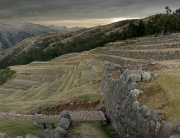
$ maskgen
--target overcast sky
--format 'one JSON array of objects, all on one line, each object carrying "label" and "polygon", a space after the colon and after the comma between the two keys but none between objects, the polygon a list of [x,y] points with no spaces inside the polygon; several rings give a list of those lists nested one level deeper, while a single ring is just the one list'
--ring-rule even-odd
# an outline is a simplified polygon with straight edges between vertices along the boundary
[{"label": "overcast sky", "polygon": [[165,13],[165,7],[168,6],[173,10],[180,8],[180,0],[0,0],[0,23],[6,23],[10,24],[16,22],[31,22],[46,25],[69,26],[67,27],[76,26],[81,26],[88,27],[92,26],[105,24],[109,23],[123,19],[132,18],[141,18],[158,13]]}]

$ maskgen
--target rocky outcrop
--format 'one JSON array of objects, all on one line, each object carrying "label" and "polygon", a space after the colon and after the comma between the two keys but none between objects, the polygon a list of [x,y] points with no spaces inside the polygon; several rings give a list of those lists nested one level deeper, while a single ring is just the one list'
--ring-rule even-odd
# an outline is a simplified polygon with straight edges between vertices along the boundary
[{"label": "rocky outcrop", "polygon": [[133,76],[135,75],[130,74],[130,72],[131,71],[127,70],[120,76],[119,80],[115,80],[111,77],[109,64],[105,64],[103,76],[101,82],[101,88],[105,98],[107,105],[107,115],[110,119],[112,123],[112,125],[116,131],[122,137],[127,137],[127,136],[135,138],[160,138],[179,137],[180,124],[178,120],[173,126],[171,123],[163,121],[163,115],[159,113],[159,112],[160,111],[156,110],[150,112],[146,106],[144,105],[141,106],[139,102],[138,101],[138,97],[142,95],[143,91],[136,89],[136,81]]}]

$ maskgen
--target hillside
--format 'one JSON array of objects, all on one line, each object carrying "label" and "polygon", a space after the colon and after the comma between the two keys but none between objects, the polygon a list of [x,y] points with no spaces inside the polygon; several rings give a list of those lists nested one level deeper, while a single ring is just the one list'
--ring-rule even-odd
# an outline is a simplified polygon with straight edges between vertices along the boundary
[{"label": "hillside", "polygon": [[5,24],[0,24],[0,51],[4,50],[15,45],[25,39],[28,38],[43,34],[45,34],[51,32],[59,32],[72,31],[76,31],[84,28],[78,27],[69,28],[62,26],[64,27],[60,27],[50,26],[49,27],[37,24],[32,24],[34,23],[25,22],[27,23],[23,23]]},{"label": "hillside", "polygon": [[92,28],[88,28],[77,31],[58,33],[48,33],[34,37],[26,39],[14,46],[10,48],[0,52],[0,62],[1,66],[0,68],[4,68],[13,65],[27,64],[33,61],[44,61],[52,59],[60,55],[61,55],[73,52],[81,52],[85,50],[89,50],[99,46],[103,46],[107,42],[111,41],[111,35],[109,34],[116,32],[116,31],[120,32],[124,29],[123,28],[127,26],[130,21],[123,21],[119,22],[107,25],[94,27]]},{"label": "hillside", "polygon": [[[127,67],[133,73],[138,73],[139,68],[151,72],[152,78],[150,82],[144,82],[142,81],[138,83],[138,88],[144,91],[143,95],[139,99],[140,103],[148,106],[150,110],[158,110],[165,115],[167,121],[173,122],[178,119],[180,114],[179,105],[179,96],[178,92],[179,88],[178,84],[179,80],[179,76],[178,74],[180,65],[179,62],[179,54],[178,54],[180,47],[180,34],[173,34],[168,36],[158,37],[144,37],[137,40],[132,44],[127,44],[126,42],[110,43],[103,47],[96,48],[92,50],[79,53],[73,53],[60,56],[52,60],[44,62],[33,62],[27,65],[15,66],[9,67],[17,73],[3,85],[0,87],[0,110],[4,112],[8,112],[28,114],[40,113],[47,114],[57,114],[64,109],[71,110],[96,110],[103,106],[105,103],[101,89],[99,88],[103,72],[104,63],[108,61],[111,65],[110,71],[112,72],[112,76],[116,81]],[[149,64],[148,60],[152,58],[156,60],[156,64]],[[153,76],[158,73],[158,78]]]}]

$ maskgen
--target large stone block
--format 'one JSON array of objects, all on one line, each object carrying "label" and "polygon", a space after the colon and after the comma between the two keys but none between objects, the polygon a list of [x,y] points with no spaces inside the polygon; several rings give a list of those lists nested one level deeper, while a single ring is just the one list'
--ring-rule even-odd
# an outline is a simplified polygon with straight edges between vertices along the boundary
[{"label": "large stone block", "polygon": [[71,121],[70,119],[65,118],[61,118],[59,123],[59,127],[61,127],[66,130],[70,127]]},{"label": "large stone block", "polygon": [[67,110],[63,110],[60,116],[60,120],[62,118],[66,118],[71,120],[71,118],[69,112]]},{"label": "large stone block", "polygon": [[46,127],[46,123],[45,122],[35,121],[34,120],[34,125],[43,129],[47,128]]},{"label": "large stone block", "polygon": [[52,138],[64,138],[60,135],[62,134],[58,131],[55,131],[53,134]]},{"label": "large stone block", "polygon": [[173,127],[171,123],[167,122],[165,122],[162,126],[160,130],[159,137],[160,138],[168,138],[172,135],[173,129]]},{"label": "large stone block", "polygon": [[141,104],[137,101],[135,101],[134,103],[133,101],[132,107],[133,111],[139,111],[140,109],[139,105]]},{"label": "large stone block", "polygon": [[26,137],[27,138],[39,138],[39,137],[31,134],[27,134]]},{"label": "large stone block", "polygon": [[63,138],[68,136],[68,132],[62,128],[58,126],[59,127],[55,127],[57,128],[53,131],[56,132],[54,131],[59,131],[62,137]]},{"label": "large stone block", "polygon": [[151,76],[150,72],[141,72],[142,77],[143,81],[148,82],[151,80]]},{"label": "large stone block", "polygon": [[147,106],[143,105],[141,108],[141,112],[142,116],[146,117],[147,116],[148,108]]}]

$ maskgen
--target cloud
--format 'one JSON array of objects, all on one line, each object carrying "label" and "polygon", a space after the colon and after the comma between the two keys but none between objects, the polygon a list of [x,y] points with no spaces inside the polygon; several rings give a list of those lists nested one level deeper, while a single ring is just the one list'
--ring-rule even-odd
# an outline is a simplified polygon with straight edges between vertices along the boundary
[{"label": "cloud", "polygon": [[174,10],[180,5],[180,1],[178,0],[141,0],[0,0],[0,16],[1,22],[5,23],[20,22],[30,21],[31,22],[45,22],[54,21],[77,20],[86,20],[99,19],[120,18],[128,18],[143,17],[154,14],[163,12],[165,13],[164,6],[168,6]]}]

